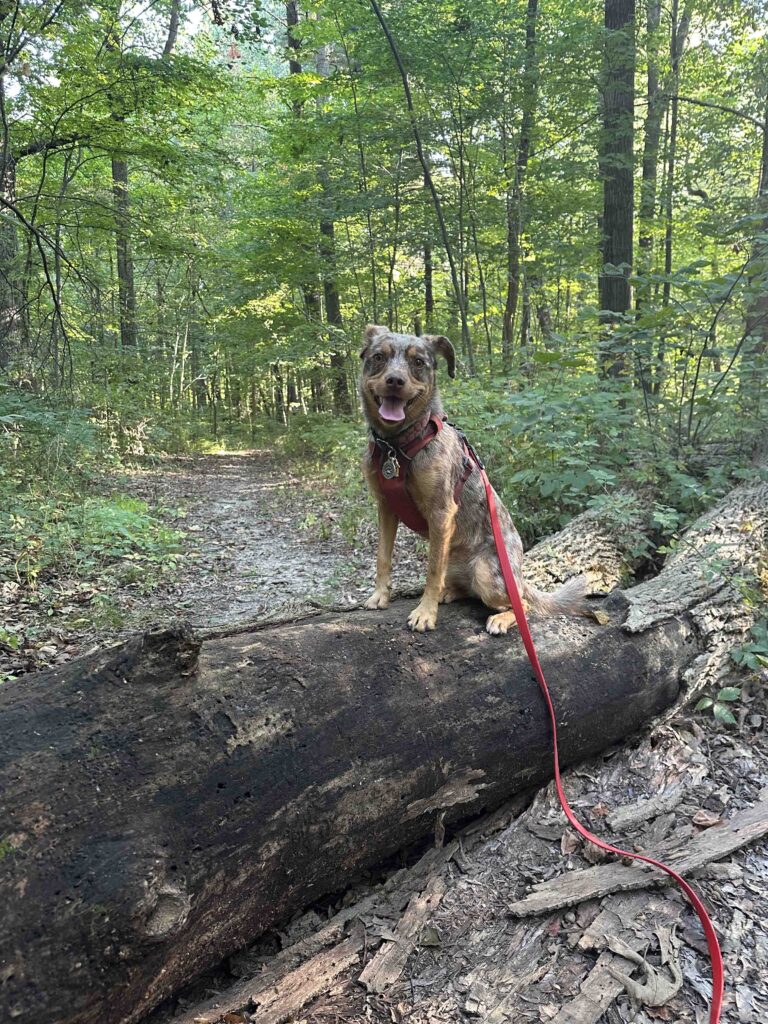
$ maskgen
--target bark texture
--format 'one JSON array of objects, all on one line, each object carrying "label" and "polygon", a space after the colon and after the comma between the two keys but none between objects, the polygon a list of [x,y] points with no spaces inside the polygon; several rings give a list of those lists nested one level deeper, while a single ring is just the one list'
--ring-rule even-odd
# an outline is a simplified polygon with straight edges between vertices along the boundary
[{"label": "bark texture", "polygon": [[633,261],[633,220],[634,198],[633,175],[634,85],[635,57],[634,30],[634,0],[605,0],[602,100],[603,127],[600,148],[600,174],[603,184],[602,257],[603,267],[599,276],[599,297],[602,321],[606,328],[601,363],[603,374],[617,377],[626,369],[626,354],[614,344],[612,325],[621,320],[631,307],[631,290],[630,279]]},{"label": "bark texture", "polygon": [[[135,1019],[183,983],[321,894],[344,887],[351,875],[432,831],[441,813],[447,822],[473,814],[550,775],[551,758],[544,713],[519,641],[491,639],[483,630],[484,610],[468,605],[445,608],[438,632],[422,637],[405,631],[405,608],[399,603],[388,611],[329,615],[206,643],[200,652],[184,630],[152,634],[58,670],[27,678],[0,693],[0,785],[5,854],[0,862],[0,896],[6,923],[0,943],[0,1018],[27,1021],[109,1024]],[[635,730],[677,697],[679,673],[696,651],[689,622],[680,617],[639,636],[584,620],[553,620],[537,628],[542,657],[558,699],[565,762],[588,756]]]}]

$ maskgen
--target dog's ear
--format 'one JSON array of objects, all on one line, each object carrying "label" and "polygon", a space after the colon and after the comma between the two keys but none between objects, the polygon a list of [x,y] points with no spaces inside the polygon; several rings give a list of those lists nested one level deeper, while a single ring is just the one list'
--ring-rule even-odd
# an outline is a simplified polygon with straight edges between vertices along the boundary
[{"label": "dog's ear", "polygon": [[454,347],[448,338],[442,335],[424,335],[424,340],[431,344],[436,354],[440,354],[444,356],[447,363],[448,373],[451,378],[455,378],[456,359]]},{"label": "dog's ear", "polygon": [[371,343],[379,334],[385,333],[389,329],[383,326],[372,324],[368,324],[364,330],[363,337],[364,346],[360,354],[360,359],[364,358]]}]

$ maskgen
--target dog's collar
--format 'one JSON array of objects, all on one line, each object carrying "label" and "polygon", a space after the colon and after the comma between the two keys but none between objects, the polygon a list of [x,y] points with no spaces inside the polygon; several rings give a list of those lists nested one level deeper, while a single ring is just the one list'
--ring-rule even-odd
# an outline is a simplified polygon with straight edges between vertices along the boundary
[{"label": "dog's collar", "polygon": [[440,417],[433,413],[429,412],[420,421],[398,434],[388,437],[383,437],[379,435],[371,428],[370,432],[373,443],[383,451],[399,454],[410,460],[420,450],[424,447],[442,430],[445,417]]}]

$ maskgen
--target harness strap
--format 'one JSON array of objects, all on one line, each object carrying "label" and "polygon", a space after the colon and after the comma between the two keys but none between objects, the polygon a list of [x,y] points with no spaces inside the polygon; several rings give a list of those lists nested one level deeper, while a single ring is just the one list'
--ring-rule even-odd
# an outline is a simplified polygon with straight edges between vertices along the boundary
[{"label": "harness strap", "polygon": [[[376,437],[369,443],[369,452],[376,468],[379,488],[393,514],[408,528],[423,536],[429,536],[428,523],[416,505],[406,486],[406,482],[411,463],[416,454],[428,445],[442,430],[446,421],[432,414],[423,425],[419,424],[402,439],[396,438],[398,444],[391,444],[387,439]],[[473,453],[464,435],[457,431],[462,447],[462,471],[454,488],[454,501],[459,505],[464,487],[474,468]],[[382,471],[385,455],[403,461],[396,476],[387,478]]]},{"label": "harness strap", "polygon": [[485,489],[496,549],[505,584],[525,649],[546,704],[551,724],[554,753],[554,776],[559,801],[569,822],[578,833],[599,848],[614,855],[644,862],[660,869],[675,880],[687,897],[702,924],[712,965],[712,999],[710,1009],[710,1024],[719,1024],[724,990],[724,969],[721,951],[714,926],[701,899],[688,882],[672,868],[648,856],[624,850],[607,843],[595,836],[578,820],[565,795],[560,774],[556,718],[554,706],[529,628],[519,590],[511,567],[498,516],[493,490],[487,474],[478,461]]}]

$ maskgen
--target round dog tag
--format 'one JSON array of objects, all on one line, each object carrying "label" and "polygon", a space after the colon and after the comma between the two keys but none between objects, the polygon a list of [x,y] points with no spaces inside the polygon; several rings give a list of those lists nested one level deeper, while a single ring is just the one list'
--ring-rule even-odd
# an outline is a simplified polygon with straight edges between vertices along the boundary
[{"label": "round dog tag", "polygon": [[390,480],[398,476],[399,474],[399,464],[397,460],[394,456],[390,455],[385,461],[382,466],[382,474],[385,479]]}]

